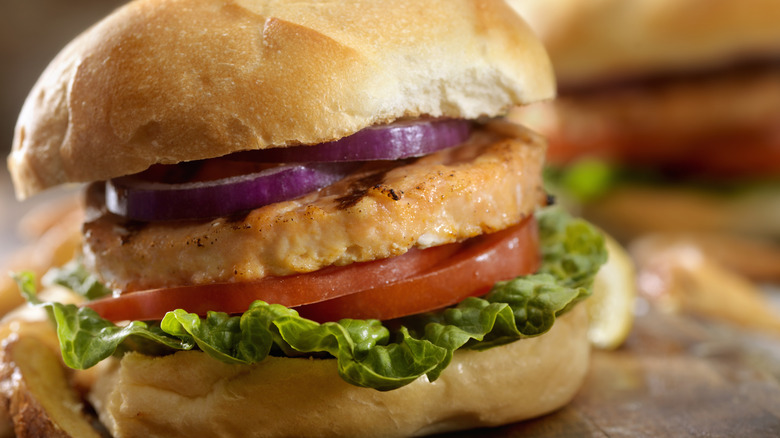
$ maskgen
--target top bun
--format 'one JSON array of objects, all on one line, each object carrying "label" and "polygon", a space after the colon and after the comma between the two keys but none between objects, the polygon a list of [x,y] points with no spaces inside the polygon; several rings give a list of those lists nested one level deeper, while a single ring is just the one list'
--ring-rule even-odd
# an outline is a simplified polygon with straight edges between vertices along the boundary
[{"label": "top bun", "polygon": [[559,83],[563,86],[580,86],[595,82],[718,67],[745,60],[780,57],[780,1],[774,0],[601,0],[591,1],[569,0],[509,0],[512,7],[524,17],[545,43],[553,63]]},{"label": "top bun", "polygon": [[548,57],[531,30],[505,3],[491,0],[403,0],[332,2],[300,2],[261,0],[137,0],[122,7],[71,42],[50,64],[30,93],[21,112],[8,164],[20,199],[61,183],[103,180],[142,171],[152,165],[216,157],[238,151],[299,144],[315,144],[344,137],[370,125],[391,122],[399,118],[424,116],[470,118],[499,115],[513,106],[554,96],[554,81]]}]

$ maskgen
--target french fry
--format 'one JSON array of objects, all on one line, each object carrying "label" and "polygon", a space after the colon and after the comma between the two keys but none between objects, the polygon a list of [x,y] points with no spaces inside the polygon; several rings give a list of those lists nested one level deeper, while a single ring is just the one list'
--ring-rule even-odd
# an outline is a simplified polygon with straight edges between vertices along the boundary
[{"label": "french fry", "polygon": [[[0,356],[0,379],[4,382],[0,386],[4,405],[13,423],[14,430],[17,437],[70,437],[98,438],[102,435],[93,427],[93,419],[84,412],[83,404],[79,396],[70,384],[65,368],[56,351],[52,349],[50,337],[55,333],[49,326],[48,330],[42,327],[38,329],[17,331],[4,340]],[[45,321],[28,324],[49,324]]]},{"label": "french fry", "polygon": [[780,245],[764,239],[720,233],[660,233],[645,236],[637,240],[632,244],[634,255],[641,259],[651,257],[653,252],[659,252],[674,246],[678,247],[685,246],[696,248],[710,259],[735,273],[758,282],[780,282]]},{"label": "french fry", "polygon": [[80,204],[72,203],[69,209],[60,215],[57,222],[49,225],[33,242],[17,251],[9,259],[7,265],[0,268],[0,316],[4,315],[25,302],[19,292],[18,288],[10,273],[20,271],[32,271],[38,280],[52,267],[61,266],[73,259],[80,249],[81,245],[81,235],[80,228],[83,221],[83,209]]},{"label": "french fry", "polygon": [[68,221],[70,216],[77,215],[79,220],[83,219],[83,200],[78,191],[74,191],[57,197],[35,205],[23,215],[16,226],[17,231],[22,238],[29,241],[34,241],[41,237],[49,230],[63,222],[63,220]]},{"label": "french fry", "polygon": [[[631,245],[632,255],[637,259],[639,292],[665,311],[683,313],[726,322],[746,328],[780,336],[780,312],[770,302],[759,286],[733,267],[724,263],[716,250],[700,241],[679,238],[675,239],[654,236],[641,239]],[[752,260],[745,252],[740,254]]]}]

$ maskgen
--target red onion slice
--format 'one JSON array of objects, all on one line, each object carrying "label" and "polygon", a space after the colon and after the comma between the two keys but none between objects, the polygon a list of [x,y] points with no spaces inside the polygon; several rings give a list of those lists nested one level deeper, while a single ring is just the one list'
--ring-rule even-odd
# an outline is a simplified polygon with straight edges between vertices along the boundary
[{"label": "red onion slice", "polygon": [[393,160],[426,155],[436,151],[458,145],[468,139],[471,131],[471,121],[459,119],[445,119],[443,120],[415,120],[371,127],[362,130],[350,136],[331,142],[319,144],[315,146],[297,146],[240,152],[230,156],[235,159],[277,163],[296,162],[337,162],[348,161]]},{"label": "red onion slice", "polygon": [[133,220],[156,221],[211,218],[229,215],[297,197],[336,182],[357,166],[354,162],[373,160],[392,160],[420,156],[463,143],[471,133],[471,121],[456,119],[416,120],[367,128],[340,140],[313,146],[301,146],[241,152],[228,156],[232,160],[277,163],[313,163],[309,164],[288,164],[248,174],[205,181],[172,183],[154,182],[143,176],[130,176],[113,179],[106,183],[106,205],[109,211]]},{"label": "red onion slice", "polygon": [[309,165],[295,164],[279,166],[253,173],[214,180],[171,184],[147,181],[133,175],[109,180],[106,184],[106,206],[111,212],[133,220],[146,221],[159,221],[189,219],[201,219],[227,216],[240,212],[257,208],[261,206],[294,198],[338,181],[356,167],[351,163],[325,163]]}]

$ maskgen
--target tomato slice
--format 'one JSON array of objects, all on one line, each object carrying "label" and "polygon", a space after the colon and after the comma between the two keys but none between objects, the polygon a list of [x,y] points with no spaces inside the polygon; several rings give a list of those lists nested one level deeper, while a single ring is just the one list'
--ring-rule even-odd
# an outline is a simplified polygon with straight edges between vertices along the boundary
[{"label": "tomato slice", "polygon": [[330,300],[296,308],[301,316],[320,322],[335,321],[345,318],[386,320],[433,310],[456,304],[470,296],[485,295],[495,283],[535,272],[540,264],[538,237],[538,228],[533,218],[519,225],[503,231],[473,239],[451,258],[427,271],[401,280]]},{"label": "tomato slice", "polygon": [[297,308],[306,317],[321,321],[341,319],[345,317],[388,319],[429,310],[457,303],[467,296],[484,294],[495,282],[535,271],[539,263],[537,227],[533,218],[503,231],[474,238],[462,243],[449,244],[422,250],[412,250],[400,256],[369,262],[339,267],[331,267],[310,273],[264,279],[259,281],[175,287],[133,292],[94,301],[85,304],[110,321],[135,320],[159,320],[169,311],[180,308],[192,313],[204,315],[209,311],[243,313],[255,299]]},{"label": "tomato slice", "polygon": [[459,249],[461,244],[456,243],[422,250],[413,249],[400,256],[374,261],[339,267],[333,266],[310,273],[279,277],[271,277],[256,281],[173,287],[123,293],[117,297],[101,299],[85,304],[98,312],[102,317],[113,321],[128,320],[159,320],[170,310],[181,308],[189,312],[204,315],[211,310],[233,313],[240,313],[246,310],[252,302],[258,299],[291,307],[327,300],[373,287],[376,283],[387,283],[416,274],[449,257]]}]

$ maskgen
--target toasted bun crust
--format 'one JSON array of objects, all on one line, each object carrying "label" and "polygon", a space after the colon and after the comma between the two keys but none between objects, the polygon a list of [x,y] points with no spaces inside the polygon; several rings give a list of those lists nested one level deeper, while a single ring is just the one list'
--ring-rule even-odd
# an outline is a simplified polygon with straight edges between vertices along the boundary
[{"label": "toasted bun crust", "polygon": [[510,4],[526,19],[542,39],[550,54],[559,82],[563,85],[579,85],[618,78],[668,73],[677,71],[713,67],[745,59],[780,56],[780,2],[773,0],[611,0],[588,1],[567,0],[509,0]]},{"label": "toasted bun crust", "polygon": [[397,390],[386,392],[352,386],[339,379],[334,360],[270,358],[258,364],[247,366],[221,363],[200,352],[180,352],[168,357],[152,358],[135,353],[128,354],[97,383],[90,397],[102,420],[114,437],[149,436],[181,437],[204,436],[237,436],[250,437],[273,436],[410,436],[483,426],[495,426],[538,416],[556,409],[570,401],[583,381],[588,363],[589,347],[586,335],[587,316],[582,305],[557,320],[551,331],[546,334],[484,351],[457,351],[450,365],[434,383],[422,378]]},{"label": "toasted bun crust", "polygon": [[315,144],[340,138],[368,126],[406,117],[424,116],[474,118],[501,114],[514,105],[551,97],[555,93],[551,67],[545,51],[526,24],[503,2],[484,0],[301,2],[261,0],[137,0],[119,9],[70,43],[51,63],[32,90],[18,120],[12,153],[8,161],[19,199],[60,183],[102,180],[143,170],[153,164],[217,157],[236,151],[300,144]]}]

